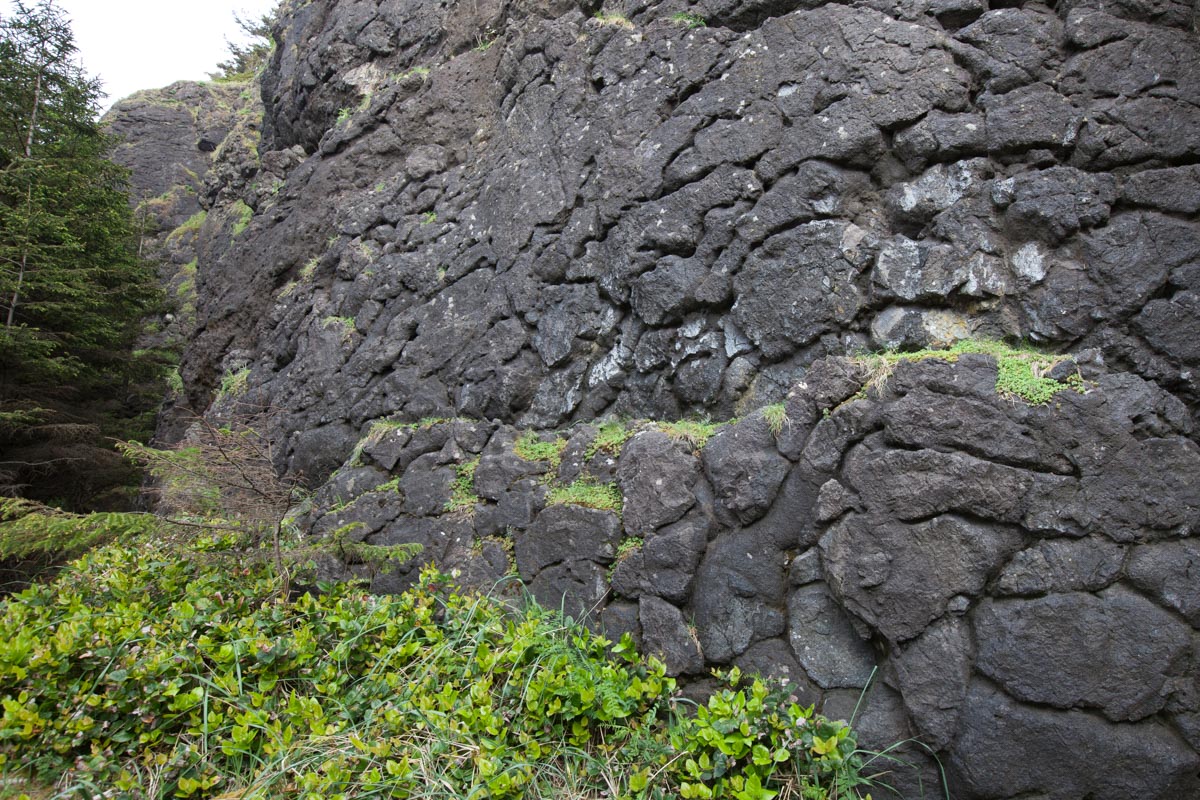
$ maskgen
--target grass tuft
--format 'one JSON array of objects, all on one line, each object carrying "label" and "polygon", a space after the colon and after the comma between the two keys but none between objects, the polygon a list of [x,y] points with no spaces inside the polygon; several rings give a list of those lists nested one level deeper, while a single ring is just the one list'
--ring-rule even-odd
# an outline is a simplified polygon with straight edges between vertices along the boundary
[{"label": "grass tuft", "polygon": [[685,443],[698,450],[703,448],[708,441],[719,429],[728,423],[714,423],[705,421],[687,420],[681,420],[673,422],[653,422],[654,427],[676,441]]},{"label": "grass tuft", "polygon": [[616,484],[604,484],[585,479],[581,479],[565,486],[552,486],[547,496],[547,505],[574,505],[621,513],[623,505],[623,498]]},{"label": "grass tuft", "polygon": [[1028,346],[1014,346],[991,340],[962,340],[947,349],[928,349],[912,352],[888,352],[860,356],[852,360],[864,371],[865,379],[862,397],[872,390],[881,392],[896,365],[903,362],[933,359],[955,362],[961,354],[974,353],[989,355],[996,359],[998,370],[995,387],[997,392],[1003,396],[1021,400],[1031,405],[1045,405],[1060,391],[1070,390],[1082,393],[1087,390],[1083,381],[1076,376],[1063,383],[1047,376],[1054,366],[1069,357],[1047,353]]}]

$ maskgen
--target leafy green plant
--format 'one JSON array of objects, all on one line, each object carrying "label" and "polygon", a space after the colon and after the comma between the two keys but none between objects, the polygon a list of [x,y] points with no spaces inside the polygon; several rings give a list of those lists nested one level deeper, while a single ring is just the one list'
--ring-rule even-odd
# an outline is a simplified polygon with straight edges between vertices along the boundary
[{"label": "leafy green plant", "polygon": [[250,372],[250,367],[243,367],[236,370],[227,370],[223,375],[217,393],[217,399],[231,398],[241,396],[247,391]]},{"label": "leafy green plant", "polygon": [[684,12],[678,12],[671,17],[672,21],[690,29],[705,27],[707,24],[705,17],[692,13]]},{"label": "leafy green plant", "polygon": [[372,596],[351,584],[330,584],[288,600],[268,565],[252,562],[238,568],[151,539],[97,550],[76,562],[53,584],[33,587],[0,606],[0,775],[56,782],[67,797],[100,786],[127,797],[405,798],[482,795],[502,800],[608,796],[628,800],[665,800],[670,797],[764,800],[780,796],[827,800],[857,799],[870,783],[852,729],[790,701],[786,688],[731,672],[708,702],[690,714],[659,660],[639,658],[628,635],[615,645],[531,601],[518,611],[502,600],[455,591],[444,576],[430,570],[404,595]]},{"label": "leafy green plant", "polygon": [[422,224],[431,224],[436,222],[438,218],[437,213],[433,211],[429,211],[422,214]]},{"label": "leafy green plant", "polygon": [[611,456],[618,456],[624,445],[633,434],[633,430],[625,423],[618,421],[609,421],[601,424],[595,437],[584,454],[589,461],[601,452]]},{"label": "leafy green plant", "polygon": [[451,498],[447,502],[445,510],[449,512],[471,511],[480,500],[474,489],[474,475],[481,459],[477,457],[466,462],[457,464],[455,468],[456,477],[452,487]]},{"label": "leafy green plant", "polygon": [[616,484],[604,484],[585,479],[581,479],[565,486],[551,486],[546,501],[548,505],[575,505],[621,513],[623,504],[623,498]]},{"label": "leafy green plant", "polygon": [[557,470],[561,462],[562,453],[567,444],[567,439],[557,436],[550,441],[542,441],[536,432],[527,429],[514,444],[514,453],[525,461],[541,461],[548,462],[552,471]]}]

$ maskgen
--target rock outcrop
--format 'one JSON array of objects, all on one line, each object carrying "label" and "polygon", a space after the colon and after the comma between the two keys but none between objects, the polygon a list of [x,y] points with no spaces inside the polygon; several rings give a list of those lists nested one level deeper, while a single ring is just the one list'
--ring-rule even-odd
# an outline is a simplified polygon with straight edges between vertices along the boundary
[{"label": "rock outcrop", "polygon": [[[868,747],[915,738],[940,754],[954,797],[1179,798],[1200,791],[1200,587],[1193,578],[1200,565],[1200,452],[1185,404],[1144,379],[1075,365],[1088,379],[1038,407],[997,391],[998,365],[991,355],[962,354],[953,364],[936,358],[898,364],[891,375],[868,386],[862,365],[840,359],[817,361],[783,405],[718,428],[702,448],[682,437],[688,427],[646,423],[588,425],[537,435],[497,423],[462,420],[378,423],[317,496],[309,526],[314,535],[342,534],[377,546],[420,542],[424,556],[396,571],[373,574],[374,591],[397,591],[410,584],[421,564],[433,560],[469,585],[513,587],[517,577],[538,600],[592,621],[614,639],[628,631],[675,674],[700,682],[712,666],[731,665],[784,677],[833,714],[849,714],[865,688]],[[902,797],[919,797],[917,778],[937,787],[936,772],[927,762],[923,770],[895,770]],[[909,748],[904,757],[923,764],[922,753]]]},{"label": "rock outcrop", "polygon": [[[942,344],[969,336],[1022,338],[1060,350],[1098,346],[1108,360],[1195,402],[1200,190],[1200,59],[1190,6],[1072,3],[1053,9],[1037,4],[859,2],[852,5],[734,0],[625,4],[624,17],[569,2],[319,1],[285,8],[276,53],[265,75],[262,157],[237,163],[226,196],[255,211],[245,232],[200,265],[199,332],[183,365],[193,404],[202,406],[226,369],[251,366],[253,383],[286,417],[285,430],[314,432],[344,456],[367,421],[385,414],[465,416],[546,427],[613,414],[665,418],[704,413],[720,418],[779,399],[817,358],[864,349]],[[296,439],[292,466],[321,478]]]},{"label": "rock outcrop", "polygon": [[[787,677],[831,715],[850,717],[869,686],[855,723],[868,747],[913,737],[938,754],[956,800],[1178,798],[1200,794],[1200,551],[1193,534],[1200,522],[1200,348],[1200,58],[1196,7],[1186,2],[879,0],[833,3],[769,0],[627,1],[620,10],[559,0],[320,0],[285,3],[262,88],[262,135],[226,135],[198,189],[196,324],[182,363],[188,402],[217,415],[239,402],[271,408],[282,468],[305,474],[317,492],[307,529],[383,545],[413,542],[468,584],[519,583],[613,634],[629,632],[702,693],[708,668],[728,664]],[[1076,356],[1047,369],[1072,386],[1033,406],[997,390],[999,365],[985,354],[902,363],[883,381],[841,357],[865,350],[938,346],[973,337],[1029,341]],[[919,746],[905,748],[916,768],[888,777],[903,798],[936,795],[937,770]],[[647,422],[623,432],[606,419],[741,416],[701,446],[706,430]],[[371,578],[379,592],[403,588],[417,564]],[[235,374],[242,397],[218,391]]]},{"label": "rock outcrop", "polygon": [[[116,103],[103,122],[116,143],[111,159],[130,170],[131,197],[142,233],[139,249],[141,255],[157,264],[172,310],[154,322],[142,345],[180,350],[195,328],[199,261],[211,261],[228,243],[224,240],[212,241],[213,226],[205,227],[208,211],[216,204],[218,212],[237,213],[241,210],[220,192],[232,180],[242,189],[245,179],[256,174],[257,168],[229,175],[230,167],[257,158],[262,111],[258,85],[249,82],[176,83],[162,89],[141,91]],[[165,427],[158,434],[171,438]],[[163,424],[169,426],[169,415],[162,417]]]}]

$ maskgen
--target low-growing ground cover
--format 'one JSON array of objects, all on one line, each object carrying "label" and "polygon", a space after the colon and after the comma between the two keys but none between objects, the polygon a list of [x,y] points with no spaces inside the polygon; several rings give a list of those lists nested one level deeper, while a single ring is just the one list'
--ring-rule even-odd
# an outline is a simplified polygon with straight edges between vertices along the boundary
[{"label": "low-growing ground cover", "polygon": [[52,789],[46,797],[337,798],[397,797],[558,798],[846,798],[864,796],[871,758],[857,751],[853,730],[791,702],[784,689],[732,673],[704,707],[694,708],[680,700],[660,661],[638,657],[628,639],[613,645],[563,617],[530,604],[517,609],[490,597],[457,592],[435,571],[402,596],[372,596],[347,583],[286,597],[268,559],[250,563],[144,540],[135,544],[105,546],[72,563],[53,583],[35,586],[0,605],[0,775],[10,787],[25,777]]}]

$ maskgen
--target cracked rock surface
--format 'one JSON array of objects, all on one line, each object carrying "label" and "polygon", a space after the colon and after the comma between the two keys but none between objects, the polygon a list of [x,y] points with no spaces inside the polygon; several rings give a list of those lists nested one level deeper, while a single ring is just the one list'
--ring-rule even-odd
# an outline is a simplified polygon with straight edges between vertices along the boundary
[{"label": "cracked rock surface", "polygon": [[[613,638],[627,632],[683,679],[699,680],[714,666],[732,665],[785,678],[832,715],[848,714],[868,685],[859,726],[871,748],[915,737],[936,751],[949,776],[952,797],[985,800],[1028,797],[1181,798],[1200,792],[1200,600],[1195,579],[1200,569],[1200,453],[1184,403],[1142,378],[1087,368],[1083,394],[1065,386],[1046,405],[1034,406],[996,391],[997,363],[991,356],[963,354],[953,363],[935,358],[899,363],[885,381],[871,383],[862,362],[823,359],[789,395],[782,423],[759,411],[723,427],[699,450],[658,422],[633,422],[623,446],[613,447],[589,424],[539,437],[558,446],[530,461],[512,426],[462,420],[434,422],[368,438],[361,464],[346,463],[318,493],[314,508],[337,508],[306,520],[314,535],[358,521],[369,544],[421,543],[422,559],[373,580],[377,592],[407,587],[422,562],[436,561],[468,583],[488,589],[517,574],[541,602],[581,616]],[[607,484],[623,490],[624,509],[562,505],[562,486]],[[918,766],[894,773],[898,797],[919,798],[919,781],[936,781],[936,768],[923,751],[909,745],[904,756]],[[474,497],[450,506],[455,465],[474,463]],[[1143,482],[1132,482],[1130,457],[1142,465]],[[1169,463],[1162,475],[1147,465]]]},{"label": "cracked rock surface", "polygon": [[[191,180],[196,200],[175,192],[162,223],[179,226],[197,206],[208,216],[175,238],[177,263],[196,258],[194,325],[181,366],[189,405],[220,415],[234,402],[272,408],[281,468],[303,473],[318,491],[307,529],[317,537],[355,523],[353,537],[377,545],[421,543],[421,561],[372,578],[375,591],[401,591],[428,560],[481,588],[519,578],[542,603],[567,609],[613,637],[627,632],[702,692],[710,667],[730,665],[786,678],[830,716],[851,717],[868,749],[915,737],[938,753],[955,800],[1164,800],[1200,796],[1200,446],[1200,59],[1196,6],[1186,0],[1066,0],[1057,4],[978,0],[627,0],[623,18],[594,16],[600,3],[562,0],[319,0],[284,3],[273,60],[261,79],[263,113],[230,116],[207,99],[194,119],[129,100],[113,112],[133,138],[122,156],[147,196]],[[1083,382],[1037,407],[996,392],[998,363],[983,354],[899,364],[882,384],[845,356],[865,349],[938,347],[968,337],[1021,339],[1075,355],[1048,375]],[[604,439],[599,419],[734,418],[704,445],[654,423],[634,423],[623,445]],[[914,768],[889,775],[898,797],[917,798],[938,780],[924,749],[905,747]],[[566,487],[623,493],[623,510],[561,503]],[[524,428],[557,447],[557,458],[522,458]],[[246,395],[214,399],[223,375],[245,371]],[[166,158],[194,165],[187,180],[160,170]],[[679,12],[703,16],[706,27],[680,25]],[[218,145],[181,156],[171,146]]]},{"label": "cracked rock surface", "polygon": [[[1059,4],[864,0],[848,3],[718,0],[625,3],[625,18],[595,18],[597,4],[547,0],[488,0],[467,6],[423,0],[319,0],[285,5],[275,56],[261,80],[265,112],[259,153],[222,152],[197,283],[197,328],[182,365],[191,405],[204,407],[223,372],[250,366],[253,386],[282,416],[290,465],[318,481],[332,466],[305,436],[344,456],[367,421],[382,416],[465,416],[546,428],[611,415],[662,418],[703,415],[719,418],[778,401],[818,358],[862,349],[942,345],[967,336],[1029,339],[1060,351],[1098,348],[1110,364],[1155,382],[1198,407],[1196,312],[1199,293],[1200,56],[1190,4],[1081,2]],[[239,201],[254,211],[247,227],[234,235],[220,210]],[[701,15],[705,28],[680,24],[679,12]]]}]

